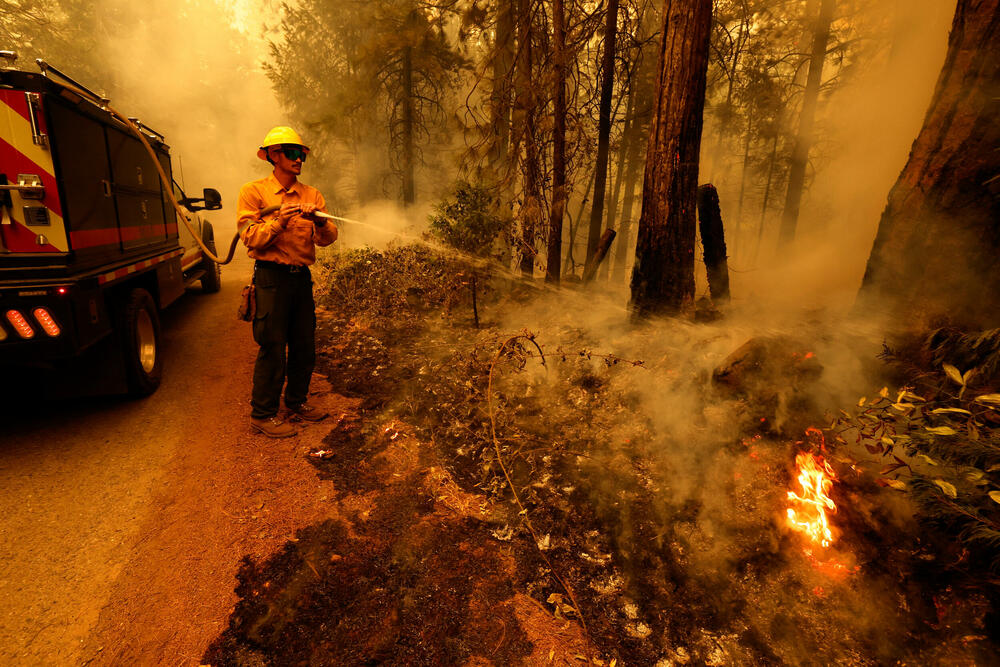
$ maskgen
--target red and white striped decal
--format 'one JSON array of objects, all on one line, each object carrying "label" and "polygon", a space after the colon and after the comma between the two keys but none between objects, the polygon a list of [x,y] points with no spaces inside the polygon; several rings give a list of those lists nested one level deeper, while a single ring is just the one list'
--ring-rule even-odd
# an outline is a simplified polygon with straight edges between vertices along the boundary
[{"label": "red and white striped decal", "polygon": [[[31,174],[39,176],[45,189],[44,200],[23,200],[18,191],[11,191],[14,205],[8,212],[11,217],[11,224],[0,229],[4,244],[11,252],[69,252],[51,153],[47,148],[35,144],[33,140],[27,100],[23,91],[9,90],[0,90],[0,164],[10,183],[16,183],[19,174]],[[44,205],[48,210],[50,224],[45,226],[28,226],[23,218],[24,205]],[[45,132],[44,113],[39,112],[37,120],[41,131]],[[40,235],[44,237],[45,242],[40,243]]]},{"label": "red and white striped decal", "polygon": [[202,252],[198,247],[191,249],[192,254],[182,258],[182,270],[186,270],[190,267],[202,260]]},{"label": "red and white striped decal", "polygon": [[183,249],[177,249],[167,253],[126,266],[113,271],[102,274],[98,276],[99,284],[103,285],[118,280],[127,276],[151,267],[179,256],[183,253]]}]

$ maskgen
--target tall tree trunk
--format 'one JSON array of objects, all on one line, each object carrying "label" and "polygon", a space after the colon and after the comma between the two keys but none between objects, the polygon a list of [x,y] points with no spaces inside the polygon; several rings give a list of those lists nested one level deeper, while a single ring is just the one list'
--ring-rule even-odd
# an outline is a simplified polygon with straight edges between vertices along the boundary
[{"label": "tall tree trunk", "polygon": [[790,164],[788,186],[779,236],[779,244],[783,246],[794,240],[803,192],[809,151],[812,143],[815,116],[822,80],[822,75],[830,33],[830,29],[837,0],[822,0],[814,34],[808,74],[799,121],[799,126]]},{"label": "tall tree trunk", "polygon": [[[613,230],[617,223],[617,213],[621,198],[623,186],[623,178],[629,151],[632,127],[635,123],[634,105],[635,87],[629,83],[626,99],[626,106],[621,139],[618,152],[618,159],[614,181],[613,195],[606,202],[606,227]],[[610,269],[613,262],[609,260],[601,264],[599,272],[601,279],[606,280],[610,274]]]},{"label": "tall tree trunk", "polygon": [[413,100],[414,96],[412,74],[412,54],[410,45],[403,48],[403,68],[402,73],[403,95],[402,126],[403,143],[402,152],[402,193],[404,205],[414,204],[415,196],[414,168]]},{"label": "tall tree trunk", "polygon": [[570,218],[569,241],[566,256],[566,263],[570,266],[570,270],[574,272],[577,265],[575,259],[575,247],[578,235],[580,223],[581,223],[586,205],[589,200],[594,181],[596,170],[591,170],[586,189],[584,191],[576,216]]},{"label": "tall tree trunk", "polygon": [[506,171],[507,154],[509,149],[511,127],[511,85],[510,76],[514,60],[514,21],[511,4],[507,2],[498,3],[494,50],[492,58],[492,79],[491,104],[493,141],[489,155],[491,171],[495,177]]},{"label": "tall tree trunk", "polygon": [[702,128],[712,10],[712,0],[665,0],[655,104],[646,159],[642,210],[639,223],[635,264],[631,284],[633,311],[640,316],[658,313],[677,313],[690,304],[694,296],[694,262],[698,165]]},{"label": "tall tree trunk", "polygon": [[743,223],[744,200],[745,196],[747,176],[750,162],[750,152],[752,140],[753,120],[753,111],[751,107],[748,113],[742,165],[740,179],[740,187],[737,210],[736,223],[731,229],[730,237],[733,243],[733,254],[736,254],[738,248],[742,248],[742,239],[744,238]]},{"label": "tall tree trunk", "polygon": [[517,0],[517,23],[518,45],[516,111],[520,119],[517,145],[524,144],[524,157],[522,163],[523,197],[519,215],[521,222],[521,258],[519,264],[521,273],[526,276],[533,276],[535,255],[535,235],[541,215],[540,178],[539,157],[535,134],[535,90],[533,78],[533,60],[531,0]]},{"label": "tall tree trunk", "polygon": [[599,111],[598,138],[594,191],[588,237],[587,256],[588,264],[592,260],[601,237],[601,225],[607,177],[611,119],[611,105],[613,89],[614,68],[619,0],[609,0],[606,19],[602,65],[602,84]]},{"label": "tall tree trunk", "polygon": [[758,226],[758,232],[753,256],[754,262],[757,259],[763,238],[765,224],[772,186],[774,170],[777,158],[778,134],[779,133],[775,132],[769,159],[769,164],[760,218]]},{"label": "tall tree trunk", "polygon": [[565,75],[565,41],[563,0],[553,0],[553,26],[554,30],[553,61],[555,76],[553,156],[553,186],[547,249],[546,282],[559,284],[561,272],[561,251],[564,211],[566,200],[565,147],[566,119]]},{"label": "tall tree trunk", "polygon": [[624,179],[624,190],[621,219],[618,242],[614,261],[613,280],[618,281],[624,279],[628,253],[631,248],[630,240],[632,221],[632,214],[640,166],[643,162],[642,150],[643,146],[643,124],[636,117],[629,139],[628,167]]},{"label": "tall tree trunk", "polygon": [[898,323],[919,324],[925,319],[946,313],[961,324],[985,327],[1000,327],[1000,270],[996,261],[1000,251],[1000,122],[1000,0],[958,0],[947,54],[924,125],[913,145],[907,164],[889,195],[863,279],[859,305],[896,314]]}]

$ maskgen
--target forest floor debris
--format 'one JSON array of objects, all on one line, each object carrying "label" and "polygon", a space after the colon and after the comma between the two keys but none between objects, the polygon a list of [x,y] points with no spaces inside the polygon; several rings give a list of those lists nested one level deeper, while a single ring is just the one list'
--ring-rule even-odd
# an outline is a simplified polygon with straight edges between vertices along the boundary
[{"label": "forest floor debris", "polygon": [[[336,456],[311,461],[322,478],[333,480],[346,520],[315,525],[265,562],[246,562],[240,576],[239,603],[226,630],[204,656],[211,664],[312,663],[517,664],[711,665],[818,662],[857,665],[891,662],[987,662],[996,652],[995,588],[971,589],[933,536],[918,528],[910,507],[859,465],[844,445],[810,426],[831,422],[814,400],[783,401],[779,420],[774,405],[712,384],[712,370],[747,337],[725,330],[725,322],[639,326],[602,341],[591,329],[556,319],[542,332],[513,334],[500,323],[504,313],[532,308],[545,292],[496,289],[479,298],[485,325],[473,328],[466,266],[420,247],[351,253],[334,264],[328,277],[321,364],[335,390],[360,399],[358,418],[336,423],[322,445]],[[828,450],[840,480],[830,493],[839,510],[833,521],[837,540],[829,549],[811,548],[782,524],[796,450]],[[810,381],[822,372],[821,359],[807,362]]]}]

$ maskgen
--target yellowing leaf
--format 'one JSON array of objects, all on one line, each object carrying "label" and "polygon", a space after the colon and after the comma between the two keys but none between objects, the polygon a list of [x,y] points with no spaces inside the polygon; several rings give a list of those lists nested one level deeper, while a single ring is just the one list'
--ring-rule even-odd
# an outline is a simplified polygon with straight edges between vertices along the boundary
[{"label": "yellowing leaf", "polygon": [[908,391],[901,392],[901,397],[907,401],[926,402],[926,399],[920,396]]},{"label": "yellowing leaf", "polygon": [[916,407],[911,403],[902,403],[899,402],[892,404],[891,408],[892,407],[902,412],[905,412]]},{"label": "yellowing leaf", "polygon": [[990,498],[999,504],[1000,504],[1000,491],[990,491],[988,494]]},{"label": "yellowing leaf", "polygon": [[948,377],[961,386],[965,385],[962,374],[956,367],[950,364],[943,364],[943,369]]},{"label": "yellowing leaf", "polygon": [[946,426],[942,426],[940,427],[925,427],[927,431],[932,433],[936,435],[947,436],[954,435],[958,432],[953,428]]},{"label": "yellowing leaf", "polygon": [[950,497],[953,498],[957,497],[957,490],[955,486],[951,484],[940,479],[935,479],[934,483],[941,488],[944,493]]},{"label": "yellowing leaf", "polygon": [[857,407],[861,407],[866,403],[867,399],[867,397],[861,397],[858,402]]},{"label": "yellowing leaf", "polygon": [[967,410],[959,408],[938,408],[931,411],[933,415],[934,414],[955,413],[970,415],[973,414]]},{"label": "yellowing leaf", "polygon": [[988,406],[995,407],[1000,406],[1000,394],[995,393],[991,394],[984,394],[975,398],[974,401]]},{"label": "yellowing leaf", "polygon": [[892,439],[886,436],[882,436],[884,437],[881,437],[881,442],[886,445],[889,446],[895,445]]},{"label": "yellowing leaf", "polygon": [[879,395],[883,398],[887,398],[889,393],[888,387],[885,386],[880,390]]},{"label": "yellowing leaf", "polygon": [[938,465],[937,462],[928,456],[924,454],[918,454],[917,457],[929,464],[934,466]]},{"label": "yellowing leaf", "polygon": [[972,376],[975,373],[976,369],[970,369],[964,373],[962,377],[963,383],[963,385],[967,384],[969,380]]},{"label": "yellowing leaf", "polygon": [[888,480],[887,478],[886,483],[889,487],[902,491],[906,491],[906,484],[899,480]]},{"label": "yellowing leaf", "polygon": [[989,472],[994,472],[1000,470],[1000,464],[994,464],[988,468],[986,472],[991,473]]}]

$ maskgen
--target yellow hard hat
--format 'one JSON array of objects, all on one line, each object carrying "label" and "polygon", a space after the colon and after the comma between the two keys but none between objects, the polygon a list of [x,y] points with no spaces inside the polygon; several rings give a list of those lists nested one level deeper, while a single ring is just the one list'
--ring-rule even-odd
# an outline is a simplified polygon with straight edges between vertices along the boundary
[{"label": "yellow hard hat", "polygon": [[257,153],[258,159],[267,160],[267,148],[273,146],[285,144],[291,144],[301,146],[308,155],[310,150],[308,146],[304,145],[300,136],[291,127],[283,126],[276,126],[269,131],[263,141]]}]

